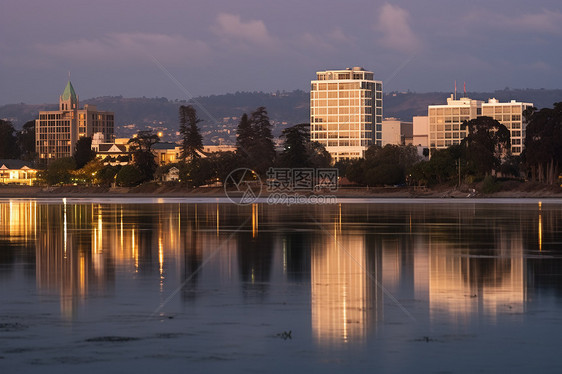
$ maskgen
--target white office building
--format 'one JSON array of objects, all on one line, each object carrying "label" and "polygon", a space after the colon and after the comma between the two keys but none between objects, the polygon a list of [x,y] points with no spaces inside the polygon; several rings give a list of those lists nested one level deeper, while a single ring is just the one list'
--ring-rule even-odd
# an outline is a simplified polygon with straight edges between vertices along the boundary
[{"label": "white office building", "polygon": [[369,146],[375,144],[382,145],[382,82],[374,80],[374,72],[367,71],[360,67],[355,67],[342,70],[329,70],[317,72],[317,80],[311,81],[310,107],[311,140],[323,144],[335,160],[361,158]]}]

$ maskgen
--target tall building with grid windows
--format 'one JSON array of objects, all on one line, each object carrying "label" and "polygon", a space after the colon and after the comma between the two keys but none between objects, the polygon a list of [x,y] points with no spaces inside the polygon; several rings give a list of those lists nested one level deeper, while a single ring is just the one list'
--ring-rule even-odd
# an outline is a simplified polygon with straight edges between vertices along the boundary
[{"label": "tall building with grid windows", "polygon": [[510,131],[511,137],[511,151],[513,155],[520,155],[523,149],[523,144],[525,137],[526,124],[523,113],[527,108],[534,106],[532,103],[524,103],[513,100],[509,102],[502,103],[495,99],[490,99],[486,102],[465,98],[455,99],[452,94],[447,100],[447,105],[429,105],[428,110],[429,134],[429,145],[431,149],[442,149],[460,143],[468,134],[466,129],[462,130],[462,123],[476,118],[480,116],[485,116],[492,117],[505,126]]},{"label": "tall building with grid windows", "polygon": [[82,137],[91,137],[96,133],[103,133],[106,142],[112,142],[114,139],[114,112],[98,111],[96,107],[91,105],[85,105],[83,109],[79,109],[79,101],[71,82],[69,81],[66,86],[63,93],[59,98],[59,110],[55,111],[40,111],[35,127],[36,135],[36,152],[40,161],[48,163],[52,160],[72,156],[77,140]]},{"label": "tall building with grid windows", "polygon": [[323,144],[334,160],[361,158],[368,147],[374,144],[382,145],[382,82],[374,80],[374,72],[367,71],[360,67],[355,67],[342,70],[329,70],[317,72],[317,80],[311,81],[310,108],[311,140]]}]

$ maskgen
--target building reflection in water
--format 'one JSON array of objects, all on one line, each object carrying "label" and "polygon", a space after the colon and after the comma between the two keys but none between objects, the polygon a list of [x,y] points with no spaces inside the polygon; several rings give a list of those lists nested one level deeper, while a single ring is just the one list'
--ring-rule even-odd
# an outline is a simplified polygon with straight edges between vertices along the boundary
[{"label": "building reflection in water", "polygon": [[35,240],[37,215],[37,205],[35,201],[8,200],[8,202],[0,203],[0,232],[3,237],[7,237],[11,242],[16,240],[26,242]]},{"label": "building reflection in water", "polygon": [[[381,284],[398,299],[428,302],[425,310],[431,321],[463,324],[482,314],[494,319],[505,312],[521,312],[534,285],[555,287],[551,281],[540,276],[545,268],[551,274],[559,272],[560,264],[537,257],[558,251],[556,233],[562,231],[562,210],[539,205],[523,209],[496,209],[493,214],[484,208],[475,209],[468,206],[443,208],[427,205],[397,207],[384,204],[361,206],[355,204],[317,207],[276,207],[265,205],[239,206],[224,204],[71,204],[61,198],[61,203],[51,204],[20,200],[0,201],[0,244],[4,242],[0,259],[3,264],[13,263],[18,250],[31,247],[36,257],[32,261],[38,293],[60,297],[61,314],[71,319],[91,295],[112,295],[121,278],[148,278],[153,288],[146,290],[147,295],[156,294],[158,300],[183,283],[180,300],[187,305],[197,301],[203,288],[220,288],[221,284],[236,284],[244,300],[262,302],[280,282],[304,284],[310,279],[310,307],[312,332],[317,342],[324,345],[364,342],[383,318],[384,302],[390,303],[377,284]],[[311,223],[311,215],[320,225]],[[528,258],[530,252],[537,256]]]},{"label": "building reflection in water", "polygon": [[[320,344],[331,345],[364,342],[370,329],[375,325],[377,319],[382,317],[382,301],[376,279],[381,275],[376,266],[378,261],[369,261],[369,254],[367,250],[365,232],[357,230],[342,230],[341,206],[338,211],[332,224],[326,227],[319,239],[312,243],[311,254],[311,308],[312,330],[315,338]],[[376,248],[369,248],[372,252],[376,252]]]}]

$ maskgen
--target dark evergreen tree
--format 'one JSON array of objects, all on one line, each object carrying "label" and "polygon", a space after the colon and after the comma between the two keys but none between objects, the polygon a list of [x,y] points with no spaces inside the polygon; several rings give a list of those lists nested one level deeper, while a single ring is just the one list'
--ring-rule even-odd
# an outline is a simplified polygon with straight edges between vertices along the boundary
[{"label": "dark evergreen tree", "polygon": [[80,169],[96,157],[96,153],[91,149],[92,139],[91,137],[81,137],[76,143],[74,152],[73,157],[75,161],[77,169]]},{"label": "dark evergreen tree", "polygon": [[184,160],[194,160],[200,157],[200,153],[203,149],[203,139],[200,133],[200,131],[197,125],[201,121],[197,116],[196,111],[191,105],[185,106],[181,105],[179,109],[180,133],[182,137],[182,144],[180,158]]},{"label": "dark evergreen tree", "polygon": [[318,142],[309,142],[307,145],[307,150],[309,163],[311,167],[322,168],[326,168],[330,166],[332,162],[332,158],[330,154],[326,149],[324,145]]},{"label": "dark evergreen tree", "polygon": [[19,151],[17,143],[17,139],[15,135],[15,130],[11,122],[3,120],[0,120],[0,159],[15,159],[19,157]]},{"label": "dark evergreen tree", "polygon": [[153,145],[159,142],[159,137],[151,131],[140,131],[137,136],[129,140],[130,152],[132,153],[134,165],[142,175],[141,181],[143,182],[152,180],[157,166],[152,149]]},{"label": "dark evergreen tree", "polygon": [[254,146],[255,150],[253,155],[259,165],[267,164],[267,168],[272,164],[275,158],[275,150],[273,140],[272,127],[265,107],[259,107],[251,114],[250,121],[255,137],[255,142]]},{"label": "dark evergreen tree", "polygon": [[309,151],[307,146],[310,142],[310,124],[300,124],[284,129],[281,136],[285,138],[284,149],[280,157],[280,165],[290,168],[305,167],[310,166]]},{"label": "dark evergreen tree", "polygon": [[502,163],[511,153],[510,132],[505,126],[494,119],[490,117],[482,116],[464,123],[463,128],[468,128],[468,135],[461,143],[463,146],[468,169],[475,175],[479,176],[491,174],[492,170],[498,171]]},{"label": "dark evergreen tree", "polygon": [[538,111],[534,108],[525,113],[528,123],[526,129],[525,148],[522,156],[531,172],[531,178],[534,180],[551,184],[557,184],[560,171],[560,163],[562,163],[562,103],[555,103],[553,108],[544,108]]},{"label": "dark evergreen tree", "polygon": [[31,120],[24,124],[22,130],[17,133],[17,141],[20,152],[20,157],[24,160],[28,161],[32,161],[36,158],[35,125],[35,120]]},{"label": "dark evergreen tree", "polygon": [[247,114],[245,112],[241,117],[237,130],[237,137],[236,144],[237,150],[236,152],[239,157],[247,162],[251,156],[250,152],[254,145],[255,135],[251,124]]}]

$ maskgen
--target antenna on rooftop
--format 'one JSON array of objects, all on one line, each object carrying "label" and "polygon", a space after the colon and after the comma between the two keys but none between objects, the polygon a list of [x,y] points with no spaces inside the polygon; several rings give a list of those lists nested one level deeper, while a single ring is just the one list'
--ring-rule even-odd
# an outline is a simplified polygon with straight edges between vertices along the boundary
[{"label": "antenna on rooftop", "polygon": [[68,74],[68,79],[70,82],[71,76],[71,72],[69,69]]},{"label": "antenna on rooftop", "polygon": [[466,82],[464,82],[464,95],[466,98],[466,92],[467,94],[466,87]]}]

